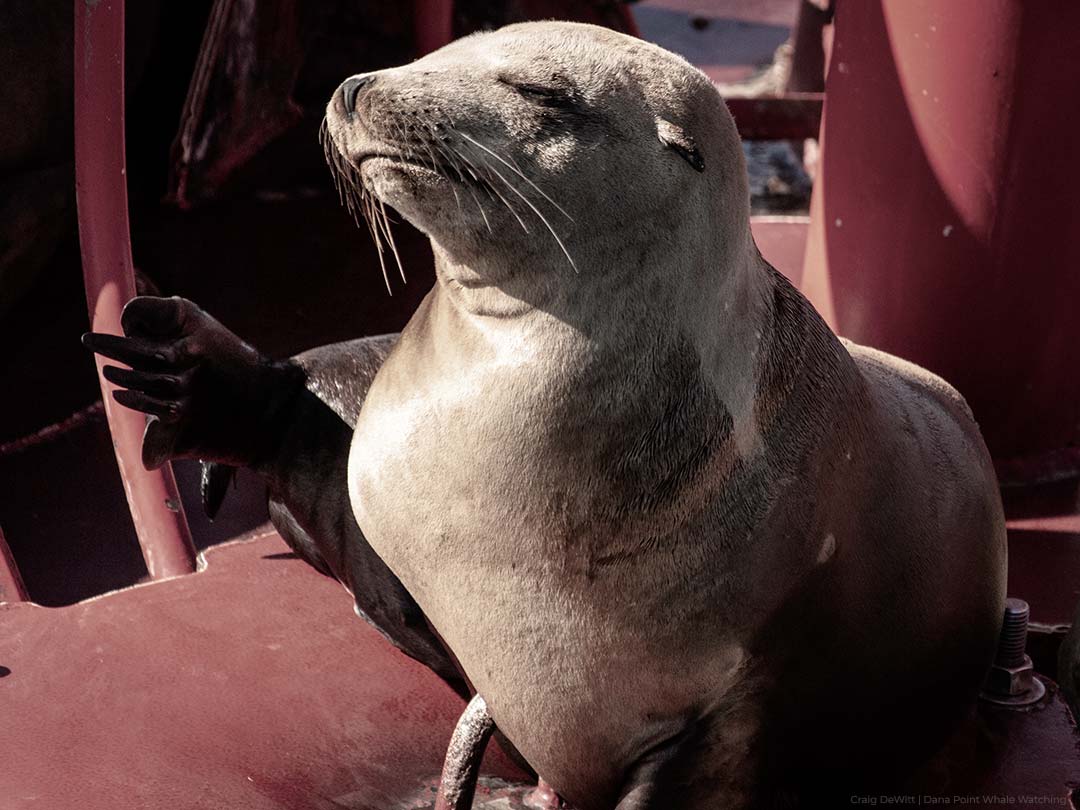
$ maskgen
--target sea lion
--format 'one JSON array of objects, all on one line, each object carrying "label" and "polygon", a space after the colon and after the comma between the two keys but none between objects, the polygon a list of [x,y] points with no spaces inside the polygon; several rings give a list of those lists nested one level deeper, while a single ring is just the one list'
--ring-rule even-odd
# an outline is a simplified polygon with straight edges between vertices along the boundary
[{"label": "sea lion", "polygon": [[[393,571],[376,582],[405,584],[395,604],[414,604],[446,641],[500,726],[543,777],[581,809],[768,805],[823,774],[851,792],[863,767],[912,761],[924,754],[976,690],[993,653],[1004,599],[1004,523],[987,452],[962,398],[942,380],[898,359],[836,339],[802,296],[761,258],[750,235],[745,170],[734,125],[711,83],[687,63],[655,46],[590,26],[544,22],[464,39],[408,66],[349,78],[327,108],[328,153],[349,204],[367,213],[377,239],[388,240],[382,206],[391,205],[432,238],[438,281],[399,339],[370,354],[358,344],[340,350],[369,356],[348,399],[357,410],[345,474],[341,444],[352,418],[326,431],[288,425],[311,417],[274,391],[319,388],[282,378],[262,390],[273,406],[248,402],[241,409],[260,415],[249,439],[229,434],[209,457],[255,466],[292,461],[285,435],[306,446],[296,478],[294,513],[323,562],[347,581],[351,544],[368,540]],[[192,354],[220,372],[212,390],[237,395],[273,363],[249,356],[243,373],[229,363],[250,350],[185,340],[186,305],[157,303],[182,312],[141,326],[136,304],[119,344],[91,338],[92,347],[137,367],[138,376],[112,378],[148,398],[117,396],[166,422],[215,397],[153,388]],[[184,443],[147,434],[148,448],[194,454]],[[358,531],[344,528],[340,492],[346,481]],[[332,501],[323,523],[313,493]],[[188,436],[207,445],[208,424]],[[325,389],[314,412],[327,416]],[[345,378],[329,374],[327,391]]]},{"label": "sea lion", "polygon": [[683,59],[650,44],[600,28],[568,23],[520,24],[458,41],[410,65],[349,78],[331,98],[326,116],[329,153],[348,203],[368,213],[377,239],[390,235],[381,212],[389,205],[431,238],[438,279],[371,382],[354,430],[347,475],[354,515],[366,538],[408,589],[485,700],[496,723],[543,778],[581,810],[608,808],[712,808],[769,804],[824,773],[850,792],[868,766],[898,769],[927,752],[976,691],[994,651],[1004,601],[1006,534],[993,469],[971,413],[958,393],[934,375],[896,358],[837,339],[803,297],[759,255],[750,232],[745,168],[734,124],[712,83]]}]

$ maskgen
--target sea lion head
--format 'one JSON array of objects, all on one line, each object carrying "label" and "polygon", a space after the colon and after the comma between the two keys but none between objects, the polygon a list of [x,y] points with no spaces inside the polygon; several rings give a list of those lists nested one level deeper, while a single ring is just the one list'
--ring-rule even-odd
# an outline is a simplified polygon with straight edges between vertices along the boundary
[{"label": "sea lion head", "polygon": [[583,279],[625,268],[627,251],[637,251],[629,265],[662,268],[663,261],[642,261],[642,251],[658,249],[680,266],[682,275],[697,265],[724,266],[724,253],[745,252],[748,239],[748,194],[739,139],[730,115],[710,79],[683,59],[650,43],[596,26],[563,22],[521,23],[460,39],[409,65],[349,77],[334,93],[325,111],[324,144],[344,197],[355,210],[366,210],[376,240],[386,241],[384,209],[389,205],[431,238],[437,256],[463,285],[499,284],[513,278],[531,285],[548,276]]}]

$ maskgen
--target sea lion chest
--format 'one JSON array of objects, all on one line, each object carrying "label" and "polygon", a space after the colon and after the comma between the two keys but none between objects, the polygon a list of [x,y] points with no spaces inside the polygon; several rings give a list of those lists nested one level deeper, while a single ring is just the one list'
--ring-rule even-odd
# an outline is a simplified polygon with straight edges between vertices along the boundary
[{"label": "sea lion chest", "polygon": [[[666,472],[633,462],[652,416],[626,426],[613,402],[631,399],[623,383],[610,390],[620,373],[581,374],[594,361],[586,344],[553,328],[538,334],[503,333],[493,346],[480,342],[466,351],[431,337],[423,320],[410,325],[373,383],[357,423],[349,463],[350,495],[357,520],[369,542],[408,588],[490,706],[497,723],[537,768],[551,776],[567,768],[613,769],[587,778],[604,781],[664,730],[665,718],[684,715],[689,705],[723,686],[742,653],[719,633],[710,643],[690,644],[678,634],[694,633],[693,625],[662,614],[688,603],[683,590],[696,588],[684,571],[659,569],[651,558],[639,566],[619,543],[633,542],[635,516],[650,513],[637,499],[642,492],[667,494]],[[603,756],[583,757],[565,747],[569,732]],[[582,740],[581,713],[595,719]],[[693,648],[691,656],[668,653]]]}]

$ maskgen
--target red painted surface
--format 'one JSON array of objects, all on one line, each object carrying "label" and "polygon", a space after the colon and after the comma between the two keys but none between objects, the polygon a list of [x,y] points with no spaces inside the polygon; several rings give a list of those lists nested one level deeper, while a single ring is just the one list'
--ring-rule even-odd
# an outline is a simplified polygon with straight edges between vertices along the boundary
[{"label": "red painted surface", "polygon": [[636,37],[641,37],[641,32],[630,6],[625,4],[620,4],[617,8],[621,21],[621,25],[618,30]]},{"label": "red painted surface", "polygon": [[1064,481],[1052,485],[1018,490],[1005,490],[1003,494],[1009,529],[1009,593],[1027,601],[1031,607],[1031,617],[1039,632],[1063,633],[1072,620],[1080,599],[1080,481]]},{"label": "red painted surface", "polygon": [[823,101],[823,93],[789,93],[778,97],[731,97],[726,99],[726,104],[734,119],[742,140],[800,140],[817,137],[819,133]]},{"label": "red painted surface", "polygon": [[453,40],[453,0],[414,0],[413,6],[414,34],[417,54],[421,56],[438,49]]},{"label": "red painted surface", "polygon": [[1013,0],[886,0],[838,4],[828,77],[822,159],[813,201],[804,290],[842,335],[908,358],[938,373],[957,386],[970,402],[996,459],[1006,459],[1057,450],[1080,439],[1080,321],[1075,312],[1080,296],[1080,207],[1075,203],[1080,171],[1071,134],[1080,130],[1080,49],[1063,47],[1062,32],[1080,30],[1080,5],[1072,0],[1021,3]]},{"label": "red painted surface", "polygon": [[[48,609],[25,603],[0,606],[0,699],[7,708],[0,745],[0,804],[7,810],[142,810],[149,808],[276,810],[325,810],[344,807],[371,810],[424,806],[439,776],[446,745],[463,703],[431,673],[395,650],[352,612],[351,600],[341,587],[292,557],[278,536],[266,531],[255,540],[209,549],[206,569],[194,575],[134,587],[64,608]],[[489,776],[522,782],[524,776],[492,744],[483,771]]]},{"label": "red painted surface", "polygon": [[570,20],[608,27],[633,36],[641,36],[634,14],[622,3],[603,3],[581,2],[577,0],[517,0],[511,7],[516,18],[523,20]]},{"label": "red painted surface", "polygon": [[[121,334],[120,316],[123,305],[135,295],[128,218],[124,126],[124,5],[122,0],[75,0],[75,139],[76,191],[82,259],[91,327],[94,331]],[[100,376],[103,360],[97,359],[99,379],[109,425],[130,511],[150,576],[157,579],[184,574],[194,570],[194,550],[171,468],[167,465],[153,472],[142,469],[141,452],[144,416],[115,404],[110,395],[113,386]]]},{"label": "red painted surface", "polygon": [[[446,745],[464,704],[435,677],[396,650],[352,613],[348,594],[292,556],[276,535],[266,530],[253,539],[208,550],[206,569],[193,575],[122,590],[65,608],[49,609],[26,603],[0,605],[0,700],[9,707],[0,741],[0,792],[5,810],[77,808],[84,810],[142,810],[146,808],[277,810],[419,810],[432,807]],[[992,793],[1061,797],[1080,780],[1076,729],[1052,684],[1047,698],[1036,709],[1018,712],[983,706],[972,714],[940,754],[911,781],[910,792],[938,796]],[[525,777],[493,743],[484,762],[476,808],[520,808],[537,799]]]},{"label": "red painted surface", "polygon": [[[267,558],[286,550],[273,536],[210,551],[210,568],[198,575],[128,590],[54,611],[24,604],[0,607],[6,635],[0,641],[0,686],[7,704],[18,708],[0,746],[0,795],[14,807],[242,807],[246,808],[429,807],[446,743],[462,705],[436,679],[397,653],[351,614],[345,593],[295,560]],[[975,715],[913,787],[932,796],[974,791],[1061,797],[1079,780],[1075,729],[1059,698],[1053,696],[1034,712]],[[806,221],[756,219],[752,226],[763,255],[799,284]],[[526,787],[507,788],[496,779],[523,777],[497,750],[490,755],[478,799],[520,796]],[[1009,524],[1020,531],[1069,518],[1040,509]],[[1030,565],[1033,589],[1050,587],[1038,577],[1048,563],[1044,558]],[[1023,562],[1012,532],[1013,577]],[[116,142],[100,146],[102,156],[116,149]],[[125,201],[122,238],[128,239]],[[1021,591],[1037,611],[1038,600]]]},{"label": "red painted surface", "polygon": [[763,257],[788,278],[794,286],[799,287],[803,277],[803,263],[809,222],[808,218],[800,216],[756,216],[751,218],[751,230],[756,243]]}]

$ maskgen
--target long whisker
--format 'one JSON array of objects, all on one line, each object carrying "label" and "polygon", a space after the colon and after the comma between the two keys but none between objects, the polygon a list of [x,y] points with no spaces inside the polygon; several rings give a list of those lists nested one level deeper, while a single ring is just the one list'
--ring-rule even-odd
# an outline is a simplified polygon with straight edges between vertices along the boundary
[{"label": "long whisker", "polygon": [[461,152],[455,150],[455,154],[469,166],[474,177],[479,175],[482,182],[482,186],[488,190],[490,194],[494,194],[513,215],[526,234],[530,233],[529,229],[517,211],[495,186],[483,175],[482,171],[478,168]]},{"label": "long whisker", "polygon": [[507,187],[511,191],[519,197],[537,216],[547,228],[557,243],[573,269],[576,273],[580,272],[561,239],[548,221],[532,202],[495,169],[495,168],[486,163],[488,169],[492,171]]},{"label": "long whisker", "polygon": [[359,177],[356,169],[337,148],[329,134],[327,121],[324,117],[319,134],[339,199],[358,225],[362,218],[375,244],[382,274],[388,293],[393,295],[387,272],[384,254],[384,245],[388,245],[393,253],[400,273],[404,282],[405,274],[391,230],[388,216],[382,203],[367,191]]},{"label": "long whisker", "polygon": [[[459,182],[467,188],[489,233],[494,232],[485,208],[475,190],[477,185],[494,200],[498,200],[512,215],[527,234],[532,233],[515,206],[500,189],[500,184],[529,208],[548,231],[575,272],[580,271],[562,239],[536,204],[501,172],[492,161],[479,154],[469,156],[460,147],[467,142],[510,171],[572,222],[573,218],[514,163],[467,134],[441,124],[443,135],[418,115],[383,122],[389,135],[392,129],[395,137],[384,139],[411,146],[412,156],[436,173],[455,172]],[[375,245],[383,280],[389,294],[393,296],[384,251],[388,246],[404,283],[406,277],[385,204],[365,186],[357,168],[335,145],[326,118],[320,123],[319,136],[340,200],[358,224],[362,217]],[[405,123],[427,131],[418,137],[411,137]],[[460,212],[462,203],[454,182],[450,185]],[[446,133],[461,139],[457,144]]]},{"label": "long whisker", "polygon": [[[384,282],[390,296],[393,295],[391,286],[389,282],[384,256],[383,245],[377,225],[373,225],[371,231],[376,244],[378,257]],[[377,222],[372,202],[368,199],[366,200],[365,217],[370,219],[373,222]]]},{"label": "long whisker", "polygon": [[[438,141],[436,134],[431,126],[417,117],[415,121],[426,129],[430,136],[430,140],[426,138],[422,139],[423,148],[431,159],[432,171],[437,171],[436,165],[438,161],[431,147],[433,143],[435,149],[449,164],[457,174],[460,181],[464,182],[464,177],[458,165]],[[450,187],[454,197],[459,213],[462,212],[460,197],[455,184],[450,182]]]},{"label": "long whisker", "polygon": [[499,161],[517,175],[572,222],[575,221],[566,211],[514,165],[483,144],[477,141],[465,133],[455,130],[456,134],[483,150]]},{"label": "long whisker", "polygon": [[479,199],[473,190],[471,186],[467,186],[468,189],[479,211],[489,233],[493,233],[491,226],[485,211],[481,204]]},{"label": "long whisker", "polygon": [[382,216],[382,221],[383,229],[399,270],[399,273],[403,283],[407,283],[401,260],[392,233],[388,216],[383,202],[380,198],[379,205]]}]

